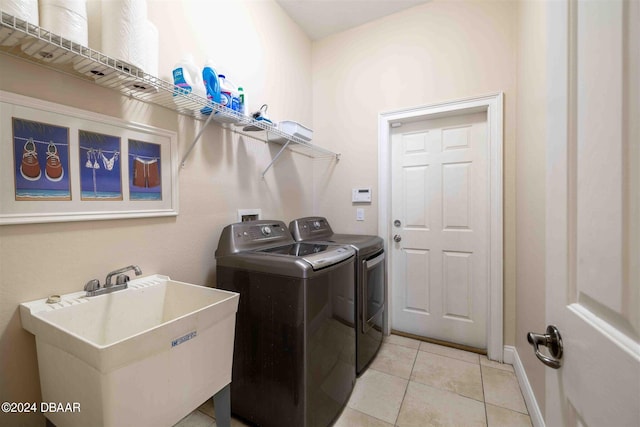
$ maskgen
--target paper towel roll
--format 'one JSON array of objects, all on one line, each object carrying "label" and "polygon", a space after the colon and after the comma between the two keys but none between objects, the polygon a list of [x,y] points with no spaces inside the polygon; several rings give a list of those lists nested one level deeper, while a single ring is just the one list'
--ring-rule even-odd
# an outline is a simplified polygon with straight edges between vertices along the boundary
[{"label": "paper towel roll", "polygon": [[88,33],[88,47],[97,51],[102,51],[102,6],[100,0],[88,0],[86,5],[87,11]]},{"label": "paper towel roll", "polygon": [[146,62],[144,71],[157,78],[158,74],[159,46],[159,35],[157,27],[151,22],[147,20],[145,24],[145,39],[146,45],[145,50],[146,58]]},{"label": "paper towel roll", "polygon": [[107,55],[123,61],[144,70],[146,60],[145,51],[145,38],[147,15],[147,6],[145,0],[111,0],[102,2],[102,51]]},{"label": "paper towel roll", "polygon": [[83,0],[40,0],[39,4],[40,22],[40,26],[50,32],[59,35],[64,38],[80,44],[84,46],[88,46],[88,36],[87,15],[86,2]]},{"label": "paper towel roll", "polygon": [[39,25],[38,4],[38,0],[0,0],[0,9],[5,12],[18,18],[29,22],[35,25]]},{"label": "paper towel roll", "polygon": [[[86,11],[86,5],[84,0],[40,0],[39,10],[40,14],[40,26],[44,30],[76,43],[86,46],[88,38]],[[35,39],[25,38],[20,48],[26,53],[42,61],[52,63],[67,63],[74,56],[65,49],[57,47],[62,41],[54,39],[54,44]],[[69,48],[65,42],[61,44]]]},{"label": "paper towel roll", "polygon": [[[39,25],[38,0],[0,0],[0,9],[5,12],[19,19],[24,20],[35,25]],[[24,33],[16,32],[4,27],[0,27],[0,44],[6,46],[11,46],[15,45],[24,37]]]}]

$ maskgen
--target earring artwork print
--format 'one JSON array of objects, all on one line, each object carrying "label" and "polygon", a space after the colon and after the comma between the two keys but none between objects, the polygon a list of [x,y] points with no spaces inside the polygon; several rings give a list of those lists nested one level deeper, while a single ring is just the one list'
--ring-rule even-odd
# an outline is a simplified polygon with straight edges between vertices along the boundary
[{"label": "earring artwork print", "polygon": [[15,201],[64,201],[71,200],[69,165],[69,128],[12,117],[14,155],[15,187]]},{"label": "earring artwork print", "polygon": [[81,130],[79,130],[79,150],[81,193],[81,200],[111,200],[116,201],[123,200],[121,170],[121,142],[119,137]]},{"label": "earring artwork print", "polygon": [[161,145],[129,139],[129,170],[130,200],[151,201],[162,200],[161,163]]}]

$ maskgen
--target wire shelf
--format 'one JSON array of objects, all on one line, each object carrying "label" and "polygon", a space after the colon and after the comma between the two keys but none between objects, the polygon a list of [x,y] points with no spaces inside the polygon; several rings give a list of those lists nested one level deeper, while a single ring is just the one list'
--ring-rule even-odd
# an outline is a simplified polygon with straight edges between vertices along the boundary
[{"label": "wire shelf", "polygon": [[[1,15],[0,28],[0,52],[32,62],[97,84],[112,89],[132,98],[169,109],[183,115],[200,120],[212,121],[234,132],[266,142],[281,143],[291,151],[313,158],[332,158],[339,159],[340,155],[283,132],[267,121],[253,119],[187,91],[157,77],[149,74],[132,64],[108,56],[102,53],[64,38],[0,10]],[[183,159],[183,163],[199,139],[198,135]],[[259,130],[250,132],[241,130],[248,127]]]}]

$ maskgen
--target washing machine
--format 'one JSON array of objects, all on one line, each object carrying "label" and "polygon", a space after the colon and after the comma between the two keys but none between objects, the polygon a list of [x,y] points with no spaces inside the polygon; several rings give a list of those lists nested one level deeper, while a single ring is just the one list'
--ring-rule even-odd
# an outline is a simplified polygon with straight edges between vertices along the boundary
[{"label": "washing machine", "polygon": [[295,241],[302,242],[313,242],[348,245],[356,251],[354,283],[351,300],[356,314],[355,336],[356,340],[356,368],[357,376],[361,374],[375,357],[381,345],[383,338],[386,304],[386,262],[384,248],[384,242],[381,237],[372,235],[335,234],[325,217],[306,217],[294,220],[288,226]]},{"label": "washing machine", "polygon": [[249,424],[267,427],[326,427],[335,421],[348,401],[355,382],[354,308],[348,301],[354,278],[355,251],[351,246],[322,243],[295,242],[282,221],[259,220],[232,224],[223,229],[216,252],[217,287],[240,293],[236,324],[231,389],[231,412]]}]

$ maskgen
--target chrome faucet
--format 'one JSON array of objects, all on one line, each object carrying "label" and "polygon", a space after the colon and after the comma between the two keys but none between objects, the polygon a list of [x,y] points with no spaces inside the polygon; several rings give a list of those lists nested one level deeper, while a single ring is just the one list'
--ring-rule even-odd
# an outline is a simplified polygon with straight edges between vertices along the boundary
[{"label": "chrome faucet", "polygon": [[[113,286],[111,283],[111,279],[113,276],[120,275],[126,271],[133,270],[137,276],[142,274],[140,267],[136,265],[129,265],[131,266],[124,267],[113,271],[107,274],[104,287],[107,288]],[[125,279],[120,279],[121,276],[118,276],[116,280],[117,280],[116,287],[118,284],[122,284],[120,281]],[[126,277],[128,276],[123,276]]]},{"label": "chrome faucet", "polygon": [[[129,277],[123,273],[127,271],[133,270],[136,275],[138,276],[142,274],[142,270],[136,265],[132,265],[115,270],[107,274],[104,285],[102,288],[98,279],[93,279],[86,283],[84,289],[86,292],[86,296],[89,297],[109,293],[119,290],[126,289],[128,286]],[[111,280],[113,276],[116,276],[116,283],[112,285]]]}]

